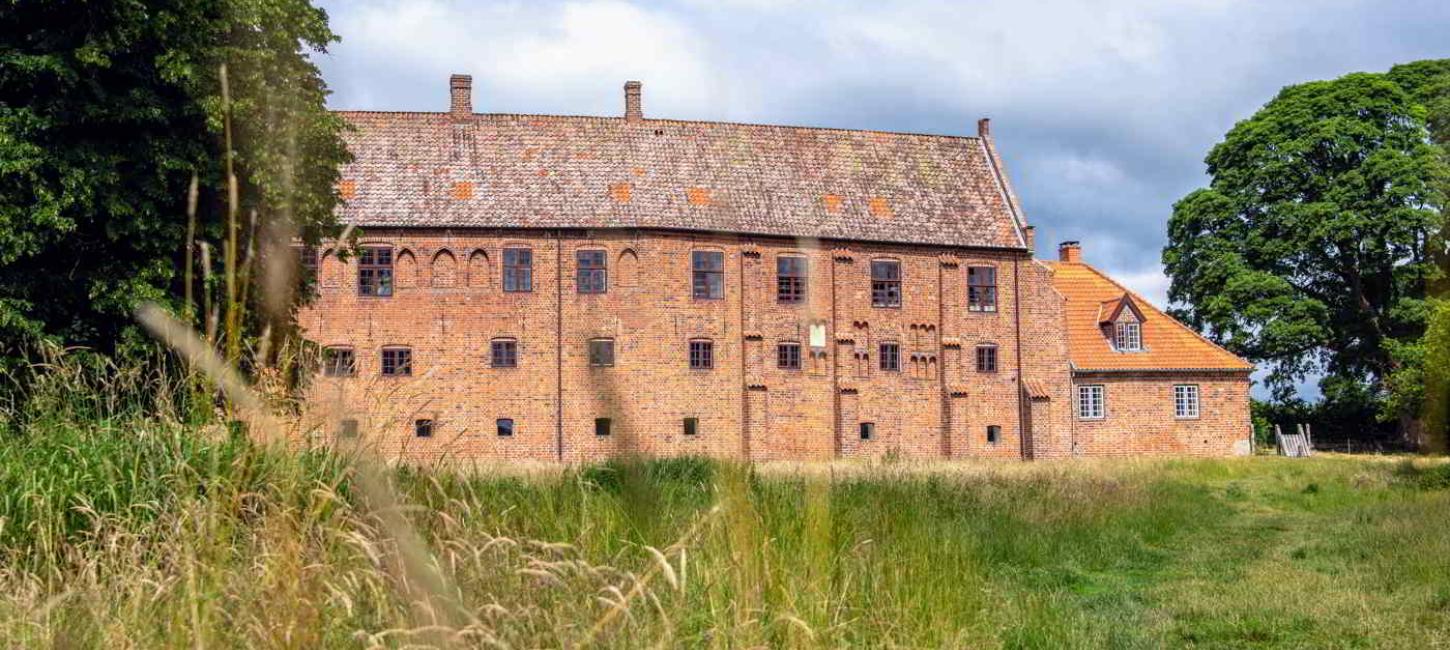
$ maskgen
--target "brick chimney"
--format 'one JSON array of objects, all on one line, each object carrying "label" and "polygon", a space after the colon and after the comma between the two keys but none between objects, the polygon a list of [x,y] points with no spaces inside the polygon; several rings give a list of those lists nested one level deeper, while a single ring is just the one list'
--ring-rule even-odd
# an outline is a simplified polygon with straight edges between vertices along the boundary
[{"label": "brick chimney", "polygon": [[628,121],[639,121],[643,119],[641,100],[642,85],[639,81],[631,80],[624,83],[625,107],[624,117]]},{"label": "brick chimney", "polygon": [[450,78],[450,116],[456,120],[468,118],[473,114],[471,101],[472,89],[471,75],[453,74]]},{"label": "brick chimney", "polygon": [[990,137],[990,118],[982,118],[977,121],[978,136],[982,138]]},{"label": "brick chimney", "polygon": [[1059,246],[1059,261],[1067,263],[1077,263],[1081,261],[1081,246],[1079,241],[1064,241]]},{"label": "brick chimney", "polygon": [[1030,255],[1035,257],[1035,226],[1031,225],[1028,225],[1023,228],[1023,233],[1025,241],[1025,245]]}]

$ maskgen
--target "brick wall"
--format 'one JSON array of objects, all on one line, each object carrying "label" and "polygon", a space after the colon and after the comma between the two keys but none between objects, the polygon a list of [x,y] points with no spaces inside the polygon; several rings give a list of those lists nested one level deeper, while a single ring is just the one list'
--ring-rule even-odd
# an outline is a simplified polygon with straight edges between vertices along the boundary
[{"label": "brick wall", "polygon": [[[1249,379],[1247,373],[1185,373],[1166,375],[1159,373],[1079,373],[1074,378],[1074,385],[1103,385],[1105,397],[1105,418],[1098,420],[1075,419],[1074,436],[1079,456],[1167,455],[1220,456],[1246,453],[1251,429],[1249,410]],[[1175,418],[1173,386],[1182,384],[1198,385],[1200,397],[1200,412],[1197,418]]]},{"label": "brick wall", "polygon": [[[895,455],[911,458],[1024,456],[1017,342],[1018,268],[1032,267],[1024,312],[1040,313],[1043,272],[1019,253],[618,230],[553,233],[521,231],[408,230],[370,232],[360,243],[392,245],[397,260],[394,296],[383,298],[357,296],[355,263],[326,255],[319,269],[319,297],[300,317],[309,338],[322,345],[352,346],[358,358],[358,377],[317,379],[312,400],[361,419],[369,443],[388,453],[422,460],[447,455],[475,458],[583,461],[616,454],[743,456],[759,460]],[[690,252],[696,250],[721,251],[725,260],[725,295],[716,301],[692,298]],[[1060,351],[1040,352],[1039,345],[1062,340],[1050,325],[1030,328],[1027,366],[1049,383],[1066,385],[1067,375]],[[902,267],[902,306],[872,307],[870,262],[875,259],[897,259]],[[776,301],[776,259],[793,254],[807,259],[807,299],[796,305]],[[997,268],[998,310],[982,313],[967,311],[966,268],[977,264]],[[575,252],[582,249],[606,251],[609,287],[605,294],[579,294],[575,286]],[[533,250],[533,289],[526,293],[502,292],[502,249],[512,245]],[[386,345],[407,345],[413,350],[413,377],[379,377],[379,349]],[[490,368],[490,341],[501,336],[518,340],[518,368]],[[588,365],[587,342],[595,337],[615,340],[615,366],[599,369]],[[689,370],[687,345],[692,338],[714,341],[714,369]],[[777,368],[776,346],[785,340],[802,344],[801,370]],[[997,372],[977,373],[974,350],[985,343],[998,347]],[[880,343],[891,341],[900,348],[901,370],[881,370]],[[414,438],[413,421],[423,417],[437,420],[434,438]],[[497,418],[514,419],[515,436],[500,439],[494,429]],[[611,417],[612,436],[595,436],[594,421]],[[698,434],[683,435],[685,417],[699,418]],[[876,425],[872,440],[860,439],[862,421]],[[988,425],[1000,427],[998,442],[987,443]],[[812,325],[824,332],[812,347]]]}]

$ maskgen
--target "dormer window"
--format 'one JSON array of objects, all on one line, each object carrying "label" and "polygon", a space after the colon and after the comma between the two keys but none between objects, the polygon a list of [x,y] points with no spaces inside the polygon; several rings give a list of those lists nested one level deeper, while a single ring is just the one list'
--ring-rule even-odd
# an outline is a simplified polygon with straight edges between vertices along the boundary
[{"label": "dormer window", "polygon": [[1141,324],[1134,321],[1123,321],[1115,324],[1115,345],[1118,350],[1124,352],[1138,352],[1142,350]]}]

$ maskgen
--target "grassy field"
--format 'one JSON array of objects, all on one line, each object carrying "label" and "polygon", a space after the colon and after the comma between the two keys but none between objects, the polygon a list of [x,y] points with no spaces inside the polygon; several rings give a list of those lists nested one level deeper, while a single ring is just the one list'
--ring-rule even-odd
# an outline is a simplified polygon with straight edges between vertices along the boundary
[{"label": "grassy field", "polygon": [[218,430],[133,418],[82,425],[56,418],[11,425],[0,447],[0,637],[6,645],[72,647],[564,646],[1007,647],[1421,647],[1450,645],[1450,465],[1423,460],[1339,457],[984,465],[814,465],[752,468],[694,460],[618,464],[508,476],[485,471],[385,469],[334,454],[264,449]]}]

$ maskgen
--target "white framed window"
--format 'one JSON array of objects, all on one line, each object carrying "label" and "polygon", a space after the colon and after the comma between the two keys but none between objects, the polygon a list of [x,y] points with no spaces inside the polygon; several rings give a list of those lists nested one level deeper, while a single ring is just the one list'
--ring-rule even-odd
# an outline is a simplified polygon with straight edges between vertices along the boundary
[{"label": "white framed window", "polygon": [[1185,419],[1198,418],[1200,413],[1200,394],[1198,385],[1174,385],[1174,410],[1176,418]]},{"label": "white framed window", "polygon": [[1105,389],[1103,385],[1083,385],[1078,387],[1077,396],[1077,411],[1079,419],[1103,419],[1105,415]]},{"label": "white framed window", "polygon": [[1115,346],[1119,351],[1132,352],[1142,351],[1141,326],[1139,322],[1118,322],[1115,327]]}]

